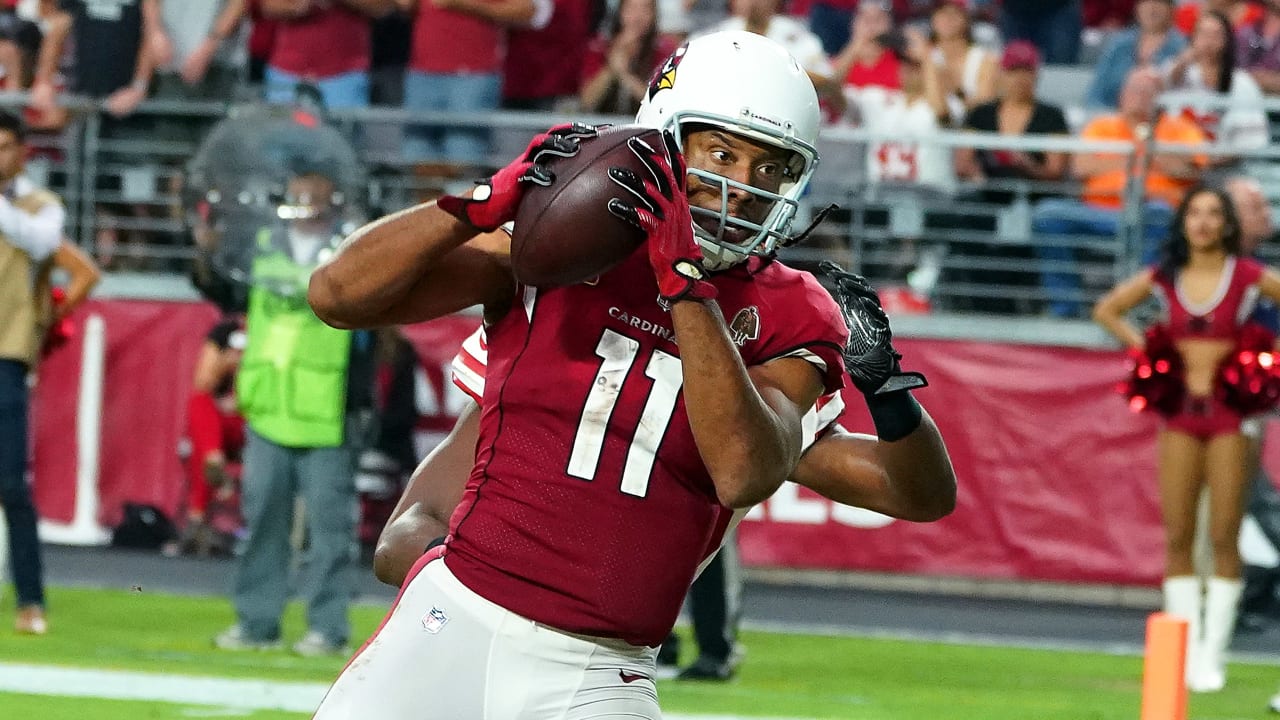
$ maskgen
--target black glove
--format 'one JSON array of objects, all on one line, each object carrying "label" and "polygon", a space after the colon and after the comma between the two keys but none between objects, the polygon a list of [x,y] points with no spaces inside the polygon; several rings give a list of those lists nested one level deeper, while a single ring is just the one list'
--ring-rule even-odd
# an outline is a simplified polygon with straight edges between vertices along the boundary
[{"label": "black glove", "polygon": [[927,380],[919,372],[903,372],[900,366],[901,355],[892,346],[892,331],[877,294],[862,276],[845,271],[834,262],[824,261],[819,269],[834,281],[836,290],[835,297],[840,306],[850,335],[843,353],[847,370],[855,386],[866,395],[876,395],[928,386]]},{"label": "black glove", "polygon": [[850,335],[843,352],[846,369],[855,387],[864,394],[879,436],[882,440],[893,441],[909,435],[921,422],[923,412],[908,391],[929,385],[922,373],[903,371],[900,366],[901,355],[892,346],[892,333],[888,319],[875,292],[863,277],[846,271],[834,262],[824,260],[819,269],[834,281],[837,300]]},{"label": "black glove", "polygon": [[534,137],[523,154],[491,177],[480,181],[469,196],[444,195],[437,202],[437,206],[480,231],[491,231],[514,219],[525,189],[530,185],[549,186],[556,178],[547,163],[556,158],[571,157],[578,153],[580,140],[594,138],[599,134],[596,127],[579,123],[556,126],[544,133]]}]

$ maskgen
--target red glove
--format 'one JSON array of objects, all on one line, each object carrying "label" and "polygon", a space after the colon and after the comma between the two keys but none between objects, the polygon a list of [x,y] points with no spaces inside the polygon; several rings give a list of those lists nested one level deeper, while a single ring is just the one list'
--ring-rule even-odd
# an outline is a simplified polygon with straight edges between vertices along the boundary
[{"label": "red glove", "polygon": [[556,178],[547,163],[556,158],[577,155],[580,140],[597,137],[597,128],[584,124],[574,123],[556,126],[544,133],[534,137],[523,154],[491,177],[477,182],[477,186],[468,197],[449,195],[442,196],[437,202],[437,206],[480,231],[491,231],[514,219],[525,188],[529,183],[548,187]]},{"label": "red glove", "polygon": [[608,203],[610,212],[647,233],[649,258],[660,291],[659,302],[666,308],[683,299],[705,300],[716,298],[716,288],[706,280],[708,274],[702,265],[703,256],[694,236],[692,219],[685,187],[686,167],[673,135],[664,130],[662,147],[656,148],[637,136],[630,139],[627,144],[649,171],[650,177],[643,180],[627,168],[611,167],[609,173],[611,180],[632,195],[631,203],[615,198]]}]

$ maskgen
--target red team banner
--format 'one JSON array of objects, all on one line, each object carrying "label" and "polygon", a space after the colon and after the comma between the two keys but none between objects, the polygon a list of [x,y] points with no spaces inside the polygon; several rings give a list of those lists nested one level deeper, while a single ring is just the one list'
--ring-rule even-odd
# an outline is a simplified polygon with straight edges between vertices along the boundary
[{"label": "red team banner", "polygon": [[[896,342],[910,369],[924,371],[932,385],[917,394],[943,431],[959,478],[958,507],[951,517],[929,525],[897,521],[863,510],[837,506],[791,483],[749,515],[738,533],[743,560],[751,566],[880,571],[953,576],[1154,585],[1162,575],[1163,544],[1155,484],[1154,418],[1131,414],[1114,388],[1126,369],[1121,352],[1006,344],[902,338]],[[218,314],[206,304],[117,300],[91,302],[77,316],[101,315],[107,330],[98,481],[101,523],[109,528],[118,522],[125,502],[151,504],[179,518],[184,486],[178,451],[196,351]],[[35,500],[43,518],[69,523],[75,504],[77,400],[80,380],[80,337],[45,361],[33,399]],[[479,323],[476,316],[456,316],[405,329],[423,360],[416,397],[425,444],[447,430],[466,396],[448,380],[448,366],[462,341]],[[860,399],[851,395],[843,422],[848,429],[866,431],[871,427]]]}]

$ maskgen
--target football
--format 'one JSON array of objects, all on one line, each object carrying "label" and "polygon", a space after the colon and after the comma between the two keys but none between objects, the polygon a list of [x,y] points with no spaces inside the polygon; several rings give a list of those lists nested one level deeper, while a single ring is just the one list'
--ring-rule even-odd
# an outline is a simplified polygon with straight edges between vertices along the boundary
[{"label": "football", "polygon": [[628,200],[628,193],[609,179],[609,167],[627,167],[643,177],[647,171],[627,145],[629,138],[638,135],[657,147],[662,147],[658,130],[631,125],[602,128],[597,137],[581,141],[579,152],[573,157],[553,160],[550,164],[556,179],[547,187],[534,186],[526,191],[518,208],[511,240],[511,259],[514,276],[522,284],[538,287],[565,286],[589,280],[618,265],[643,243],[645,236],[642,231],[609,212],[608,203],[613,198]]}]

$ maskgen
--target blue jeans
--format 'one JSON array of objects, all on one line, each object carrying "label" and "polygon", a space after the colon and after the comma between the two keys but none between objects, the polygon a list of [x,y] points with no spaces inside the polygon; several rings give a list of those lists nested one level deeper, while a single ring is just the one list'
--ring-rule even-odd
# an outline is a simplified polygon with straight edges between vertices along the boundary
[{"label": "blue jeans", "polygon": [[[1035,204],[1032,220],[1035,256],[1041,261],[1041,280],[1049,298],[1049,312],[1056,317],[1077,317],[1081,308],[1077,296],[1081,287],[1079,275],[1063,271],[1061,265],[1075,260],[1075,248],[1063,243],[1065,238],[1082,237],[1116,238],[1121,224],[1121,211],[1094,207],[1076,200],[1058,199],[1047,199]],[[1148,201],[1143,208],[1143,244],[1141,258],[1143,264],[1153,263],[1158,255],[1160,242],[1166,237],[1174,212],[1166,203]]]},{"label": "blue jeans", "polygon": [[1053,8],[1036,11],[1028,15],[1015,14],[1006,10],[1001,13],[1001,31],[1006,43],[1016,40],[1028,40],[1038,47],[1045,62],[1051,64],[1075,64],[1078,58],[1083,27],[1083,10],[1081,0],[1071,0]]},{"label": "blue jeans", "polygon": [[[404,108],[412,111],[469,112],[477,115],[497,110],[501,94],[501,77],[497,74],[460,73],[456,74],[437,74],[408,71],[405,78]],[[489,150],[489,133],[484,128],[448,128],[419,126],[408,130],[404,148],[405,157],[412,161],[443,161],[457,163],[483,164]]]},{"label": "blue jeans", "polygon": [[370,88],[369,74],[364,71],[355,71],[330,77],[311,80],[268,66],[265,71],[265,98],[268,102],[285,104],[294,103],[297,85],[308,81],[319,89],[327,109],[360,108],[369,106]]},{"label": "blue jeans", "polygon": [[28,438],[28,414],[27,365],[14,360],[0,358],[0,499],[8,526],[11,564],[19,607],[44,604],[41,553],[37,532],[37,517],[30,489],[26,481]]}]

